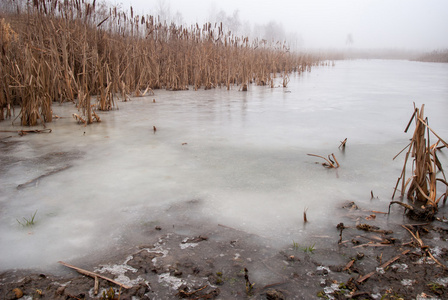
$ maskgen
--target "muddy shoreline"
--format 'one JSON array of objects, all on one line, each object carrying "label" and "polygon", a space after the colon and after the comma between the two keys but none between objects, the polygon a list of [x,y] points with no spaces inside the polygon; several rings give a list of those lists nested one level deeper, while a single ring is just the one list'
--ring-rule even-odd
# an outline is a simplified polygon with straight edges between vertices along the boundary
[{"label": "muddy shoreline", "polygon": [[[62,266],[64,275],[43,274],[37,270],[10,270],[0,274],[0,299],[15,299],[22,294],[25,299],[239,299],[437,299],[448,298],[448,272],[445,267],[448,261],[448,249],[444,246],[448,237],[448,224],[440,222],[407,224],[405,229],[401,224],[392,225],[386,230],[376,227],[374,215],[346,205],[347,213],[353,217],[346,220],[340,237],[341,225],[335,224],[333,236],[326,237],[328,246],[316,248],[312,245],[301,245],[294,243],[282,249],[276,248],[263,237],[220,224],[210,224],[206,226],[186,225],[180,230],[169,224],[158,225],[145,232],[147,240],[137,247],[132,246],[118,255],[111,255],[102,261],[67,262],[81,268],[115,280],[131,288],[123,288],[106,280],[99,279],[98,294],[94,293],[94,279]],[[419,233],[423,247],[408,231]],[[372,224],[364,228],[358,224]]]}]

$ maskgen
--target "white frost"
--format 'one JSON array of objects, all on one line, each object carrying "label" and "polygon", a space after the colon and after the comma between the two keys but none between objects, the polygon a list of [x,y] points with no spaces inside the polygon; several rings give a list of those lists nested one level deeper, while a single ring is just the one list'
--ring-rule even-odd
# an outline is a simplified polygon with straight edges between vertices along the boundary
[{"label": "white frost", "polygon": [[181,243],[180,246],[181,249],[183,250],[187,248],[191,248],[189,247],[193,248],[199,245],[197,244],[199,243]]},{"label": "white frost", "polygon": [[410,286],[416,281],[409,279],[403,279],[401,282],[402,285],[405,286]]},{"label": "white frost", "polygon": [[446,286],[448,285],[448,277],[444,278],[439,278],[435,280],[436,283],[441,285]]},{"label": "white frost", "polygon": [[159,283],[164,283],[170,286],[174,290],[178,290],[185,282],[182,280],[176,277],[170,275],[170,273],[164,273],[159,275],[159,280],[158,278]]}]

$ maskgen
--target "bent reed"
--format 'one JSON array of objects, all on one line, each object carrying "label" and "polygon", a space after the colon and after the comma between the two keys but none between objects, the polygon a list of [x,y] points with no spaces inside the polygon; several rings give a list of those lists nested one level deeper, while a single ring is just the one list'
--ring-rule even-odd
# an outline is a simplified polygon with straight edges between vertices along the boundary
[{"label": "bent reed", "polygon": [[96,120],[94,110],[110,110],[115,108],[117,99],[126,100],[130,95],[138,96],[151,89],[178,90],[223,87],[230,89],[235,86],[245,87],[252,83],[274,87],[274,76],[283,76],[283,86],[287,85],[290,73],[310,70],[311,66],[319,63],[319,57],[310,54],[291,52],[286,42],[261,40],[235,35],[225,29],[222,23],[195,24],[188,27],[162,22],[159,17],[134,15],[132,7],[128,13],[102,3],[79,0],[42,0],[24,1],[4,0],[0,14],[0,46],[2,53],[0,61],[0,121],[11,117],[15,104],[21,107],[19,115],[23,126],[31,126],[52,121],[52,102],[74,101],[88,124]]}]

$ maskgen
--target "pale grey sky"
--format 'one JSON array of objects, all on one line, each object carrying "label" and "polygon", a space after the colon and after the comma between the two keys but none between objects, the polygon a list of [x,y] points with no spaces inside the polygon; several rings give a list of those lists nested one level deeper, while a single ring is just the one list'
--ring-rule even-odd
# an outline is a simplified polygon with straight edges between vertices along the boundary
[{"label": "pale grey sky", "polygon": [[271,1],[259,0],[227,0],[221,1],[183,0],[110,0],[110,2],[122,5],[123,10],[128,10],[131,4],[135,13],[157,14],[161,5],[169,8],[172,16],[179,12],[182,16],[184,21],[189,24],[197,22],[201,24],[207,21],[213,12],[225,11],[228,15],[232,15],[234,11],[238,9],[240,19],[243,23],[246,21],[253,25],[258,24],[266,24],[271,21],[282,23],[286,32],[294,32],[302,38],[305,47],[316,48],[346,48],[347,35],[352,34],[355,48],[408,48],[429,50],[436,49],[448,48],[448,0],[275,0]]}]

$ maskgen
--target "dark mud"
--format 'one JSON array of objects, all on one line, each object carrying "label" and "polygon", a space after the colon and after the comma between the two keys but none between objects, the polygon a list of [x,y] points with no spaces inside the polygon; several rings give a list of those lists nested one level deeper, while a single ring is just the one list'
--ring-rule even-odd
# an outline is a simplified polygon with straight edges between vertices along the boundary
[{"label": "dark mud", "polygon": [[[14,299],[22,293],[26,299],[320,299],[448,299],[448,272],[445,267],[448,261],[448,251],[446,241],[448,237],[448,225],[440,222],[407,225],[410,230],[421,238],[422,245],[400,224],[384,230],[375,226],[375,216],[348,205],[347,210],[354,221],[334,229],[334,237],[329,237],[328,248],[315,248],[311,245],[305,247],[295,244],[283,249],[274,248],[265,238],[222,225],[196,226],[189,225],[180,229],[168,224],[158,225],[146,232],[147,241],[138,247],[129,249],[127,254],[108,257],[105,261],[74,264],[78,267],[104,275],[132,288],[126,289],[103,279],[99,280],[98,295],[94,293],[94,279],[62,266],[63,275],[44,274],[35,270],[11,270],[0,274],[0,299]],[[371,226],[356,226],[362,222],[369,222]],[[437,261],[431,259],[429,252]]]}]

